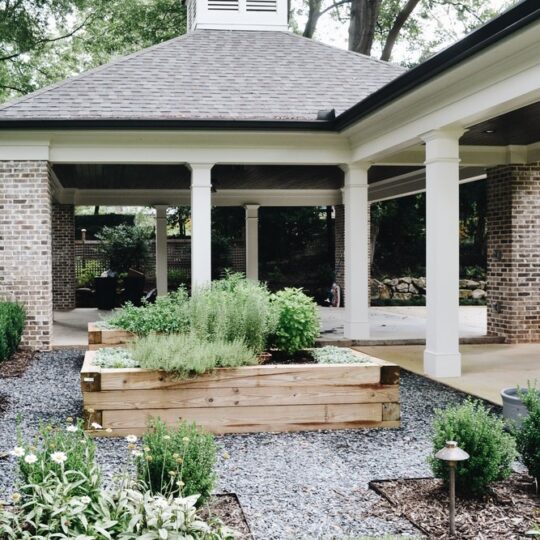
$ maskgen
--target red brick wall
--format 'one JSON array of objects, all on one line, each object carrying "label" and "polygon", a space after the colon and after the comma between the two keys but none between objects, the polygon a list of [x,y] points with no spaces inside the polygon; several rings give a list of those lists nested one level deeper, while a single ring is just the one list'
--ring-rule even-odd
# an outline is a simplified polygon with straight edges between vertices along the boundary
[{"label": "red brick wall", "polygon": [[525,165],[511,165],[495,167],[487,171],[488,275],[488,334],[506,337],[508,343],[533,342],[540,342],[540,163]]},{"label": "red brick wall", "polygon": [[60,204],[52,203],[52,255],[53,297],[53,309],[58,310],[69,310],[75,308],[75,289],[76,285],[75,274],[75,256],[74,252],[75,232],[74,206],[69,204]]},{"label": "red brick wall", "polygon": [[33,349],[49,349],[52,331],[52,268],[51,245],[51,212],[49,174],[49,167],[47,161],[0,161],[0,298],[17,301],[24,305],[27,313],[27,322],[23,337],[23,346]]}]

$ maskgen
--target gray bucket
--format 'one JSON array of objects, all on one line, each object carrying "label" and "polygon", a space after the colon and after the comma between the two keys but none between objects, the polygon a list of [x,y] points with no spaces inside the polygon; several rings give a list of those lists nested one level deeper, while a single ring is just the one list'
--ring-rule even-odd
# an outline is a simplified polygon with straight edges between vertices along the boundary
[{"label": "gray bucket", "polygon": [[503,416],[507,423],[516,427],[520,427],[523,421],[528,415],[527,409],[520,399],[518,392],[518,388],[514,387],[502,389],[501,394],[503,405]]}]

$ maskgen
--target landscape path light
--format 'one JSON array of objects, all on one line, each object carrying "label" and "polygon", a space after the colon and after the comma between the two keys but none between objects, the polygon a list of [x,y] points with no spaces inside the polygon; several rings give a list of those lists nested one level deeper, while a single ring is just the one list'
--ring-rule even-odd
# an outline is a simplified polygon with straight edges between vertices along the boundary
[{"label": "landscape path light", "polygon": [[449,483],[450,491],[449,495],[450,503],[450,510],[449,514],[450,524],[450,532],[453,536],[455,533],[455,470],[458,462],[467,460],[470,457],[468,453],[458,447],[457,442],[453,441],[447,441],[445,447],[438,451],[435,455],[436,458],[447,462],[449,467],[449,476],[450,474]]}]

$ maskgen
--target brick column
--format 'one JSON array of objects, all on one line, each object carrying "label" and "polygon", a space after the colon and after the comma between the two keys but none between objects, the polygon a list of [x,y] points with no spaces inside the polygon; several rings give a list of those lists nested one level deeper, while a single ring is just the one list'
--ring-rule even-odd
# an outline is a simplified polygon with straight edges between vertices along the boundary
[{"label": "brick column", "polygon": [[23,337],[23,346],[33,349],[49,349],[51,340],[53,319],[52,314],[51,210],[49,180],[49,164],[45,161],[0,161],[0,297],[22,303],[27,310],[27,322]]},{"label": "brick column", "polygon": [[74,252],[75,232],[74,205],[52,203],[52,278],[53,300],[53,309],[58,310],[70,310],[75,308],[75,290],[76,286],[75,269],[75,256]]},{"label": "brick column", "polygon": [[341,302],[344,306],[345,290],[345,269],[344,265],[345,261],[344,256],[344,206],[342,205],[335,205],[334,209],[335,215],[334,231],[335,239],[335,280],[341,289]]},{"label": "brick column", "polygon": [[532,342],[540,342],[540,163],[524,165],[510,165],[491,168],[487,172],[488,285],[488,335],[504,336],[509,343]]}]

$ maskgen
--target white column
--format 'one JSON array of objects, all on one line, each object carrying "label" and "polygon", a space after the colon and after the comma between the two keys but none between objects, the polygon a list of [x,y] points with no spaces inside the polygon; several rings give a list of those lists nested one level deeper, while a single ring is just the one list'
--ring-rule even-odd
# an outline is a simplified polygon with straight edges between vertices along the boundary
[{"label": "white column", "polygon": [[259,263],[258,250],[258,218],[259,204],[245,204],[245,226],[246,248],[246,278],[257,281],[258,279],[258,267]]},{"label": "white column", "polygon": [[424,370],[426,374],[436,377],[456,377],[461,375],[461,356],[459,350],[459,139],[463,130],[437,130],[427,133],[423,138],[426,145],[426,273],[427,310],[426,347],[424,354]]},{"label": "white column", "polygon": [[211,170],[214,164],[189,164],[191,172],[191,272],[192,290],[209,284],[211,280]]},{"label": "white column", "polygon": [[344,217],[344,238],[345,250],[344,254],[345,278],[345,308],[344,337],[350,339],[369,339],[369,320],[368,271],[369,267],[368,246],[369,225],[368,220],[368,174],[369,164],[362,163],[344,166],[345,178],[343,191]]},{"label": "white column", "polygon": [[167,259],[167,220],[166,216],[167,206],[163,205],[155,205],[156,213],[156,280],[157,294],[160,296],[166,295],[168,291],[168,279],[167,274],[168,270]]}]

